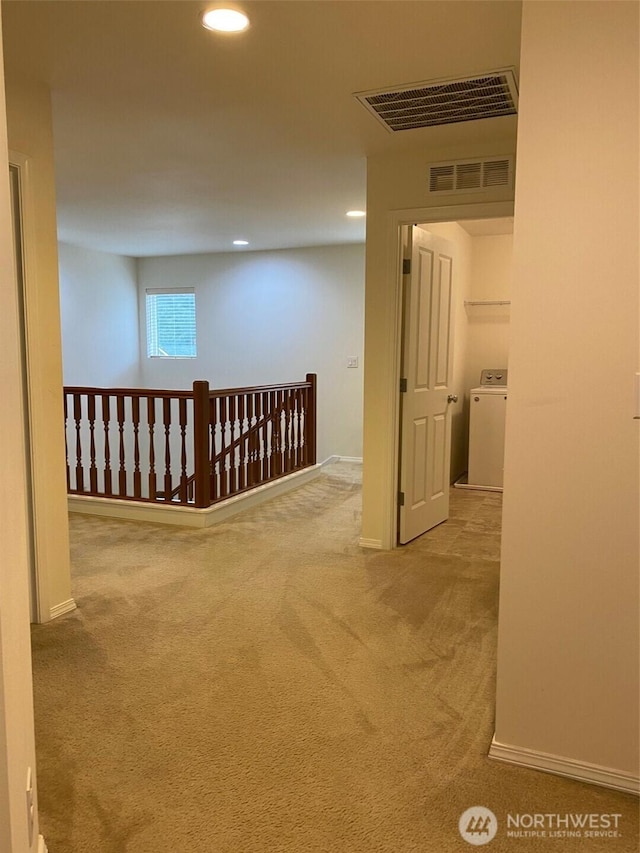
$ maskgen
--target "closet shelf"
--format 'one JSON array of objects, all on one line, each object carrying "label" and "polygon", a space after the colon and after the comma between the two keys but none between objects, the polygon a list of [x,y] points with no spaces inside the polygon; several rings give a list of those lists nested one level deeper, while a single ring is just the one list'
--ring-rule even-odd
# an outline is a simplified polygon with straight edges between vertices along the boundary
[{"label": "closet shelf", "polygon": [[510,305],[512,301],[508,300],[465,300],[464,305],[467,306],[481,306]]}]

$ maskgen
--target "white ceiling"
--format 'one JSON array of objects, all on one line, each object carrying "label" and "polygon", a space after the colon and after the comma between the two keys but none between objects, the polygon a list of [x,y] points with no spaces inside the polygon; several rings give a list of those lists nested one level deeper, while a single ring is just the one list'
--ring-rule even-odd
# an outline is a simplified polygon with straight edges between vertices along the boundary
[{"label": "white ceiling", "polygon": [[59,239],[81,246],[133,256],[230,251],[233,238],[246,238],[257,249],[358,242],[364,238],[364,222],[345,218],[346,210],[366,206],[366,156],[424,145],[426,164],[429,149],[458,145],[470,139],[493,144],[515,136],[515,116],[390,134],[352,97],[355,92],[489,71],[519,65],[520,3],[509,0],[256,0],[239,4],[250,16],[251,28],[243,35],[223,36],[202,29],[198,19],[206,4],[184,0],[79,0],[2,0],[6,76],[42,80],[52,88]]}]

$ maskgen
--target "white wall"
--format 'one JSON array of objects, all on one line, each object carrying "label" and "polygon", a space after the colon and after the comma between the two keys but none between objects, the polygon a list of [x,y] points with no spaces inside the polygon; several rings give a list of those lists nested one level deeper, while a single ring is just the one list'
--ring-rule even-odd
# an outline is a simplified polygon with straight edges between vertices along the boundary
[{"label": "white wall", "polygon": [[638,368],[639,90],[638,4],[612,2],[525,2],[523,16],[509,400],[507,424],[499,635],[496,740],[510,748],[554,755],[581,765],[593,765],[629,784],[638,778],[639,658],[638,615],[640,422],[633,420],[633,377]]},{"label": "white wall", "polygon": [[140,384],[139,357],[140,352],[136,263],[133,259],[59,243],[59,262],[64,384],[107,387],[136,387]]},{"label": "white wall", "polygon": [[[0,360],[0,383],[4,402],[0,409],[0,458],[2,470],[0,481],[0,539],[2,546],[0,557],[0,849],[5,853],[24,853],[35,850],[37,845],[37,807],[32,844],[28,839],[26,797],[27,767],[35,768],[35,757],[29,619],[25,455],[22,414],[24,407],[20,354],[17,293],[14,272],[8,170],[4,168],[0,174],[0,334],[3,344],[3,356]],[[2,54],[2,41],[0,37],[0,160],[7,164],[8,158]]]},{"label": "white wall", "polygon": [[[510,306],[467,305],[460,308],[463,318],[457,325],[467,337],[461,375],[462,398],[464,402],[458,433],[461,461],[458,473],[468,470],[468,450],[470,397],[469,390],[479,384],[481,371],[486,368],[508,367],[510,328]],[[491,300],[489,301],[511,300],[512,251],[513,234],[501,235],[475,235],[470,238],[469,281],[466,298],[470,301]]]},{"label": "white wall", "polygon": [[[303,380],[307,372],[318,374],[318,461],[333,455],[362,457],[362,392],[364,245],[348,245],[279,251],[144,258],[138,261],[141,316],[141,352],[142,380],[144,387],[188,388],[195,379],[206,379],[213,389]],[[144,303],[145,287],[195,287],[197,320],[197,359],[147,359],[146,354]],[[358,369],[347,368],[347,358],[355,355],[359,361]]]},{"label": "white wall", "polygon": [[[508,367],[510,331],[510,306],[467,306],[468,334],[467,366],[469,374],[469,388],[479,384],[481,370],[487,368]],[[480,235],[472,237],[471,284],[469,299],[475,301],[483,300],[496,301],[511,299],[513,234],[500,235]]]}]

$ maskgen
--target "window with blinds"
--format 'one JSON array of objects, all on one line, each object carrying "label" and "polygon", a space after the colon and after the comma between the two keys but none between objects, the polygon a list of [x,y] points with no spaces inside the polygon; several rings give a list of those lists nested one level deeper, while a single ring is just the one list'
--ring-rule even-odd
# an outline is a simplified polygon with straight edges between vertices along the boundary
[{"label": "window with blinds", "polygon": [[193,288],[175,288],[173,289],[146,289],[146,300],[147,356],[165,358],[196,358],[196,330],[195,293]]}]

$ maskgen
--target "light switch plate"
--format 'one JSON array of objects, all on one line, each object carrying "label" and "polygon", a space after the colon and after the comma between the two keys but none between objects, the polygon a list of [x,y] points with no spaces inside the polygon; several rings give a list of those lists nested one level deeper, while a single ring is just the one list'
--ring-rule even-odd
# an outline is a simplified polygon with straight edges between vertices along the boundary
[{"label": "light switch plate", "polygon": [[347,362],[347,367],[350,368],[357,368],[358,366],[358,357],[348,357]]}]

